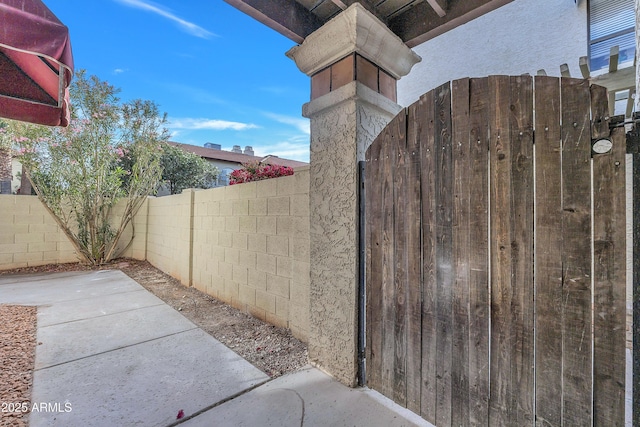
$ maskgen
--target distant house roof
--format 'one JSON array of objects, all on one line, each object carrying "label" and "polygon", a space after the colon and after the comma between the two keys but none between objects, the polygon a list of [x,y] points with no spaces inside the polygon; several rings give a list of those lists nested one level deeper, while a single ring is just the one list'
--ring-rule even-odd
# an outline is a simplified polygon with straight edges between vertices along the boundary
[{"label": "distant house roof", "polygon": [[222,150],[173,142],[169,142],[169,144],[195,154],[206,159],[224,161],[240,164],[256,161],[262,163],[282,166],[286,166],[294,168],[308,165],[308,163],[277,157],[279,156],[269,155],[262,157]]}]

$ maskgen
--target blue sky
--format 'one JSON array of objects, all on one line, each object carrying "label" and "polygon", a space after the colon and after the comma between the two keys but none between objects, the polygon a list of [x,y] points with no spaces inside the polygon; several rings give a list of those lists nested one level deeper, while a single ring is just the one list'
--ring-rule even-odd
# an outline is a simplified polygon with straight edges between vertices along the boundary
[{"label": "blue sky", "polygon": [[208,142],[221,144],[223,149],[230,150],[233,145],[252,145],[257,155],[275,154],[281,157],[309,161],[309,123],[301,114],[302,105],[309,100],[309,80],[285,54],[295,43],[220,0],[44,0],[45,4],[70,30],[75,65],[121,89],[121,100],[146,99],[156,102],[162,111],[167,113],[173,141],[198,145]]}]

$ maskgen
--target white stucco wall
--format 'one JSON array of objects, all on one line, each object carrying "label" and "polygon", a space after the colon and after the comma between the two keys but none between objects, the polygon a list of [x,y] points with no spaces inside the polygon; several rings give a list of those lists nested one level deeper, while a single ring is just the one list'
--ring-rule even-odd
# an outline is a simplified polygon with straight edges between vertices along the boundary
[{"label": "white stucco wall", "polygon": [[450,80],[467,77],[481,77],[494,74],[518,75],[528,73],[534,76],[539,69],[545,69],[549,76],[560,76],[560,64],[568,63],[572,76],[580,77],[579,57],[588,54],[587,7],[586,0],[580,0],[577,6],[573,0],[517,0],[466,24],[415,47],[414,50],[423,60],[413,68],[410,74],[398,81],[398,101],[400,105],[408,106],[418,99],[420,95]]},{"label": "white stucco wall", "polygon": [[13,195],[19,189],[21,185],[21,180],[20,178],[22,169],[22,165],[16,158],[12,158],[12,180],[11,189]]}]

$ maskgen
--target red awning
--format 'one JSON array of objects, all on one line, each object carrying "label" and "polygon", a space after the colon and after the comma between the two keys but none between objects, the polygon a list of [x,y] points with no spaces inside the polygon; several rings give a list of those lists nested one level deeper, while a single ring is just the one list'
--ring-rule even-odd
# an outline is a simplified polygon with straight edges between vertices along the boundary
[{"label": "red awning", "polygon": [[67,126],[69,122],[69,94],[68,89],[73,73],[73,60],[68,29],[40,0],[0,0],[0,117],[53,126]]}]

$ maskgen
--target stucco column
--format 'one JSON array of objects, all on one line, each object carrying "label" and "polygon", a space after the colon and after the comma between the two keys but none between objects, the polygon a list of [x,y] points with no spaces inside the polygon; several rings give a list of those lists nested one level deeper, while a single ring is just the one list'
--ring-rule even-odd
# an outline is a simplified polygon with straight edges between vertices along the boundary
[{"label": "stucco column", "polygon": [[311,276],[309,354],[310,362],[323,369],[347,385],[355,386],[357,377],[357,309],[358,269],[358,160],[364,160],[365,151],[382,129],[402,108],[396,102],[396,81],[407,73],[421,59],[381,22],[356,2],[287,53],[302,71],[312,78],[311,101],[303,106],[303,115],[311,120],[310,165],[310,272]]}]

